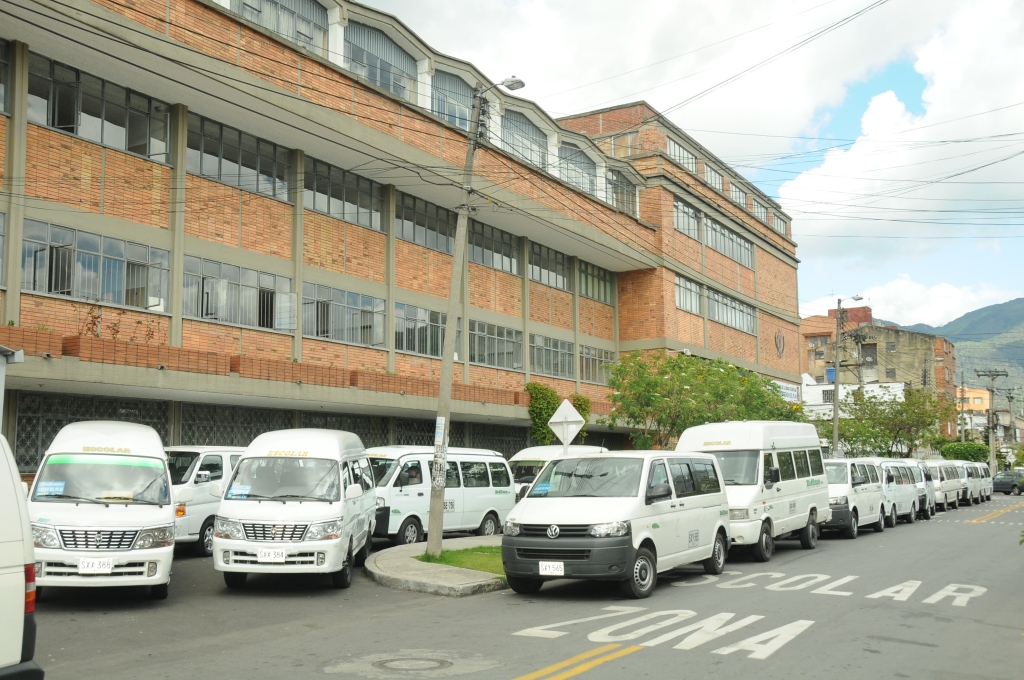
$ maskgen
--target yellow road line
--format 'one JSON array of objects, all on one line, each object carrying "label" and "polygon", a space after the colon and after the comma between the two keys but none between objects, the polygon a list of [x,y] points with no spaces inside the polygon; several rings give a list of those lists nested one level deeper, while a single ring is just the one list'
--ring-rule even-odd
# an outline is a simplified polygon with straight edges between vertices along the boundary
[{"label": "yellow road line", "polygon": [[629,646],[585,663],[581,664],[562,673],[550,677],[546,680],[565,680],[581,674],[597,666],[643,649],[641,646]]},{"label": "yellow road line", "polygon": [[1019,508],[1024,507],[1024,502],[1022,502],[988,514],[965,523],[975,524],[982,523],[996,518]]},{"label": "yellow road line", "polygon": [[608,644],[603,646],[593,649],[526,675],[520,676],[514,680],[536,680],[550,674],[600,654],[619,648],[622,645],[616,644]]}]

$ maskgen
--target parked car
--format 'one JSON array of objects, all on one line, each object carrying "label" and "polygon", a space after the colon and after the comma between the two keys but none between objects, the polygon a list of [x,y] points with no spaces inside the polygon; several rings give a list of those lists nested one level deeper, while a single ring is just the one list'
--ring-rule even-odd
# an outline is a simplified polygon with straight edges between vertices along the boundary
[{"label": "parked car", "polygon": [[225,471],[229,474],[246,448],[242,447],[192,446],[165,447],[172,484],[176,490],[182,488],[192,488],[193,500],[179,503],[175,507],[175,543],[193,543],[195,555],[210,556],[212,552],[214,525],[220,498],[210,493],[210,483],[223,479]]},{"label": "parked car", "polygon": [[920,518],[928,520],[934,516],[936,503],[935,496],[935,486],[930,469],[923,460],[909,459],[908,463],[917,487],[918,497],[918,513]]},{"label": "parked car", "polygon": [[1023,487],[1024,489],[1024,471],[1006,471],[997,473],[993,479],[993,492],[1001,492],[1006,495],[1020,495]]},{"label": "parked car", "polygon": [[884,515],[882,500],[882,486],[877,467],[857,459],[824,459],[826,475],[828,479],[829,499],[831,514],[830,520],[823,525],[822,529],[842,531],[847,538],[857,538],[860,526],[869,526],[878,532],[884,531]]},{"label": "parked car", "polygon": [[976,465],[981,483],[981,495],[983,501],[991,501],[992,498],[993,488],[992,476],[988,464],[984,463],[980,463]]},{"label": "parked car", "polygon": [[859,459],[879,467],[881,472],[885,518],[884,522],[886,527],[891,528],[895,527],[901,518],[911,524],[916,520],[918,509],[918,497],[916,484],[911,470],[908,464],[902,459],[894,459],[874,457]]},{"label": "parked car", "polygon": [[935,490],[936,507],[940,510],[957,509],[959,504],[959,499],[963,492],[964,485],[957,468],[952,461],[942,460],[929,460],[924,462],[932,473]]},{"label": "parked car", "polygon": [[964,505],[980,504],[982,495],[982,482],[979,476],[976,463],[968,461],[956,460],[950,462],[954,465],[964,485],[959,502]]}]

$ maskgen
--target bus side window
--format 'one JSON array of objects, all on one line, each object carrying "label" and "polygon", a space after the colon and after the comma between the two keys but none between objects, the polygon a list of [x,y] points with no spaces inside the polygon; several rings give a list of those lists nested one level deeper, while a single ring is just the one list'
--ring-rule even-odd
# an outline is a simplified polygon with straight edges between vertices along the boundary
[{"label": "bus side window", "polygon": [[872,465],[867,465],[866,467],[870,481],[873,483],[879,483],[879,477],[877,473],[877,468]]},{"label": "bus side window", "polygon": [[796,474],[793,462],[792,452],[777,452],[776,455],[778,459],[781,476],[782,481],[792,480],[796,478]]}]

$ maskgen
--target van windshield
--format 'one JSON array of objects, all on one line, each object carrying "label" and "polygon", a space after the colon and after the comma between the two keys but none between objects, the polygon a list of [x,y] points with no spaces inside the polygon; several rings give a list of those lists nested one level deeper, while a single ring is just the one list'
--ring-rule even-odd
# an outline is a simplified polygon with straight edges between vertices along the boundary
[{"label": "van windshield", "polygon": [[33,500],[45,502],[76,502],[165,505],[170,503],[170,495],[164,459],[122,455],[78,454],[51,454],[45,461],[38,475]]},{"label": "van windshield", "polygon": [[519,461],[511,462],[510,465],[515,482],[522,483],[532,481],[544,466],[547,461],[533,460],[521,460]]},{"label": "van windshield", "polygon": [[825,463],[825,470],[827,477],[828,484],[846,484],[849,482],[848,467],[846,463]]},{"label": "van windshield", "polygon": [[755,451],[719,451],[713,453],[718,459],[725,485],[752,485],[759,484],[761,480],[758,474],[758,464],[761,452]]},{"label": "van windshield", "polygon": [[225,500],[282,500],[340,501],[340,486],[337,461],[325,459],[309,458],[254,457],[242,459],[236,468],[225,496]]},{"label": "van windshield", "polygon": [[186,482],[190,479],[193,468],[199,458],[199,452],[190,452],[174,451],[168,453],[168,467],[170,474],[172,485],[179,485]]},{"label": "van windshield", "polygon": [[634,458],[570,458],[552,462],[543,471],[529,493],[529,497],[634,497],[638,496],[643,460]]}]

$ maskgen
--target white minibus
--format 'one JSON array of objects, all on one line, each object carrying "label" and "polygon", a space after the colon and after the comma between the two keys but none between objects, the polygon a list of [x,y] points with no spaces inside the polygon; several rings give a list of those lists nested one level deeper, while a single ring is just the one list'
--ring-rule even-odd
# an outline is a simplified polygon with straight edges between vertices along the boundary
[{"label": "white minibus", "polygon": [[913,475],[908,464],[904,460],[879,457],[857,459],[877,466],[881,469],[883,492],[883,514],[885,518],[885,526],[891,528],[895,527],[900,519],[913,523],[916,519],[918,499],[917,488]]},{"label": "white minibus", "polygon": [[944,460],[929,460],[924,462],[931,471],[935,490],[935,497],[936,507],[940,510],[957,509],[964,485],[956,467],[952,461]]},{"label": "white minibus", "polygon": [[334,587],[345,588],[350,586],[354,566],[362,566],[371,548],[375,509],[374,478],[359,436],[345,431],[318,429],[295,429],[268,432],[258,436],[245,450],[226,484],[211,481],[211,493],[222,497],[215,522],[213,548],[215,569],[224,573],[225,584],[231,589],[243,586],[249,573],[329,573]]},{"label": "white minibus", "polygon": [[658,574],[689,563],[702,562],[707,573],[721,574],[729,546],[728,502],[715,456],[690,452],[648,451],[625,451],[574,455],[558,458],[545,466],[527,494],[508,515],[502,539],[502,559],[507,582],[516,593],[535,594],[547,579],[617,580],[626,597],[647,598],[654,591]]},{"label": "white minibus", "polygon": [[[376,496],[376,536],[389,538],[396,545],[415,543],[423,539],[429,523],[431,465],[435,449],[430,446],[382,446],[366,450],[377,485]],[[493,535],[498,533],[507,514],[515,503],[511,473],[503,456],[498,452],[482,449],[450,447],[448,451],[443,526],[444,531],[474,531],[479,535]]]},{"label": "white minibus", "polygon": [[[512,456],[509,461],[515,485],[515,494],[517,501],[524,494],[546,463],[564,454],[564,447],[560,445],[546,445],[530,447],[522,450]],[[569,445],[569,455],[577,455],[601,452],[607,452],[606,448],[600,446],[580,445]]]},{"label": "white minibus", "polygon": [[987,463],[978,463],[976,466],[978,471],[981,489],[980,493],[982,500],[987,502],[992,500],[993,486],[993,482],[990,470]]},{"label": "white minibus", "polygon": [[804,549],[814,549],[822,524],[830,520],[829,492],[817,433],[813,425],[802,423],[765,421],[744,421],[709,424],[689,428],[683,432],[676,447],[676,451],[701,451],[715,454],[722,472],[729,501],[732,542],[740,546],[751,546],[754,560],[767,562],[775,550],[775,540],[797,534]]},{"label": "white minibus", "polygon": [[973,462],[958,460],[950,461],[956,469],[963,483],[963,488],[959,502],[968,506],[981,503],[981,484],[975,464]]},{"label": "white minibus", "polygon": [[157,432],[149,426],[116,421],[87,421],[67,425],[60,430],[45,453],[31,491],[28,506],[31,519],[37,565],[37,589],[59,586],[91,587],[148,585],[153,599],[167,598],[174,547],[175,503],[192,500],[192,489],[177,490],[173,498],[163,445]]},{"label": "white minibus", "polygon": [[918,495],[918,513],[921,518],[927,520],[931,519],[935,514],[936,501],[934,480],[930,469],[923,460],[908,459],[908,464],[913,475]]},{"label": "white minibus", "polygon": [[877,532],[884,531],[884,515],[882,511],[882,484],[878,469],[873,465],[856,458],[844,458],[840,459],[825,459],[824,464],[829,484],[829,500],[831,512],[831,519],[823,525],[823,529],[843,531],[846,538],[858,538],[860,526],[869,526]]},{"label": "white minibus", "polygon": [[244,451],[244,447],[192,446],[174,446],[165,448],[172,485],[175,491],[182,488],[192,488],[194,498],[186,503],[176,503],[175,543],[193,543],[195,555],[206,557],[211,556],[215,516],[221,499],[210,492],[210,483],[222,480],[226,470],[229,474]]}]

